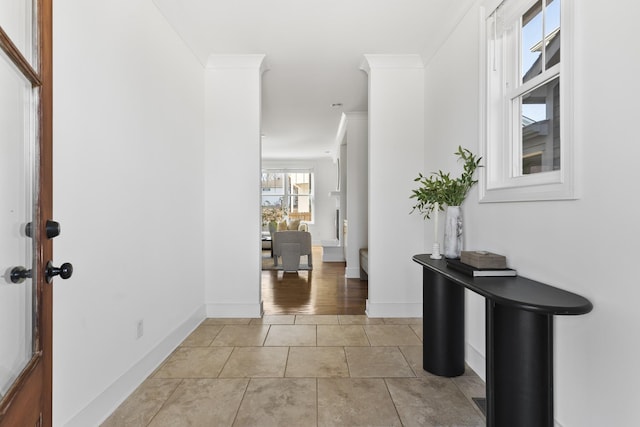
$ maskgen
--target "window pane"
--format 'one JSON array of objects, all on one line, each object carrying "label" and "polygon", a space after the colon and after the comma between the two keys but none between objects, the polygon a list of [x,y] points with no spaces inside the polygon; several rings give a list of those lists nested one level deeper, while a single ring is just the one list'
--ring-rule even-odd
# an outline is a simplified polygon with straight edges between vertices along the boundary
[{"label": "window pane", "polygon": [[262,210],[262,222],[264,226],[272,222],[280,222],[285,218],[286,214],[286,210],[283,203],[283,197],[274,203],[272,203],[263,197]]},{"label": "window pane", "polygon": [[290,173],[289,176],[289,185],[290,194],[311,194],[311,173]]},{"label": "window pane", "polygon": [[262,222],[264,226],[272,222],[279,222],[286,216],[286,210],[284,186],[284,173],[273,173],[263,172],[261,180],[262,194]]},{"label": "window pane", "polygon": [[547,69],[560,62],[560,14],[561,0],[552,0],[548,2],[545,13],[545,22],[546,60],[546,67]]},{"label": "window pane", "polygon": [[290,219],[295,220],[306,221],[308,222],[312,220],[311,188],[312,182],[312,173],[291,173],[289,176],[290,187],[289,188],[289,210],[288,215]]},{"label": "window pane", "polygon": [[521,173],[524,175],[561,169],[560,168],[560,111],[559,79],[557,77],[521,96],[517,101],[520,105],[522,127],[521,131],[522,165]]},{"label": "window pane", "polygon": [[290,205],[291,209],[288,216],[291,220],[311,221],[311,208],[312,208],[310,196],[304,195],[306,196],[297,195],[290,197]]},{"label": "window pane", "polygon": [[261,182],[262,190],[262,221],[264,226],[273,221],[279,222],[284,219],[295,220],[299,220],[309,222],[313,221],[312,214],[312,193],[313,173],[309,172],[271,172],[268,170],[263,170]]},{"label": "window pane", "polygon": [[556,30],[560,28],[560,14],[561,0],[547,0],[546,12],[545,19],[545,35],[547,36],[551,34]]},{"label": "window pane", "polygon": [[263,173],[261,182],[262,190],[263,194],[267,193],[276,194],[280,194],[284,195],[284,174],[280,173]]},{"label": "window pane", "polygon": [[542,54],[543,19],[542,8],[542,0],[540,0],[529,9],[522,17],[521,50],[521,59],[522,69],[521,71],[522,81],[525,82],[542,72],[541,62]]}]

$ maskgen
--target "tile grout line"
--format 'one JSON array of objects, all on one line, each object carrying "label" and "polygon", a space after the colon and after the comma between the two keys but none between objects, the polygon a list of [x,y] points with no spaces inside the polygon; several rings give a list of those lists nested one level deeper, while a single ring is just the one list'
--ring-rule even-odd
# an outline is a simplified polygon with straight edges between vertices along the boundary
[{"label": "tile grout line", "polygon": [[416,325],[407,325],[412,332],[420,339],[421,343],[423,342],[423,337],[420,337],[413,327],[411,327]]},{"label": "tile grout line", "polygon": [[387,378],[382,378],[383,381],[389,397],[394,407],[394,409],[399,420],[401,424],[401,426],[404,426],[400,413],[398,409],[395,401],[389,389]]},{"label": "tile grout line", "polygon": [[315,377],[316,387],[316,412],[315,410],[316,416],[316,427],[320,426],[319,425],[319,384],[318,377]]},{"label": "tile grout line", "polygon": [[348,378],[352,378],[348,355],[347,354],[347,347],[345,346],[343,346],[343,351],[345,359],[345,362],[347,366]]},{"label": "tile grout line", "polygon": [[166,404],[177,391],[180,387],[180,386],[184,384],[185,380],[184,378],[181,378],[175,389],[168,396],[149,420],[146,426],[149,426],[166,405]]},{"label": "tile grout line", "polygon": [[291,346],[288,346],[287,349],[287,357],[286,357],[284,369],[283,376],[282,378],[287,378],[286,375],[287,370],[290,356]]},{"label": "tile grout line", "polygon": [[[473,399],[473,397],[468,395],[462,389],[455,380],[456,377],[450,379],[453,384],[458,390],[467,400],[476,411],[481,416],[486,420],[486,414],[482,413],[481,409],[479,407]],[[479,398],[483,398],[486,399],[486,396],[484,397],[479,396]]]},{"label": "tile grout line", "polygon": [[267,332],[264,337],[262,341],[262,343],[260,347],[265,347],[266,341],[268,336],[270,332],[270,330],[272,325],[270,324],[269,323],[267,330]]},{"label": "tile grout line", "polygon": [[222,331],[224,328],[224,324],[216,333],[209,344],[209,346],[213,346],[213,343],[218,336]]},{"label": "tile grout line", "polygon": [[367,340],[368,346],[371,347],[372,347],[371,340],[370,340],[365,328],[364,329],[364,325],[359,325],[363,331]]},{"label": "tile grout line", "polygon": [[420,374],[419,376],[418,374],[405,354],[402,350],[401,346],[398,346],[398,349],[403,357],[405,361],[413,373],[416,378],[421,378]]},{"label": "tile grout line", "polygon": [[240,400],[238,407],[235,412],[234,418],[231,424],[232,426],[237,420],[238,415],[243,402],[247,392],[249,386],[253,378],[248,378],[242,397]]},{"label": "tile grout line", "polygon": [[[227,357],[226,358],[220,369],[215,377],[215,379],[220,379],[220,375],[223,371],[227,364],[231,358],[232,355],[235,351],[237,347],[238,346],[233,346],[231,351]],[[226,347],[216,347],[221,349]],[[211,348],[217,348],[212,346]]]}]

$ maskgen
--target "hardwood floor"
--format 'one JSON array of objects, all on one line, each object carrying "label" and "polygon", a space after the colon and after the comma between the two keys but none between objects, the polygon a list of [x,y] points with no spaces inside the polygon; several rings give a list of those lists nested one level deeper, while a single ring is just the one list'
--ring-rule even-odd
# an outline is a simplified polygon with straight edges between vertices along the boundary
[{"label": "hardwood floor", "polygon": [[365,315],[365,306],[368,293],[368,282],[357,279],[345,279],[345,263],[322,263],[322,248],[318,246],[312,249],[314,262],[312,271],[300,271],[296,273],[285,273],[281,271],[262,271],[262,292],[263,308],[266,315],[285,314],[320,314],[343,315]]}]

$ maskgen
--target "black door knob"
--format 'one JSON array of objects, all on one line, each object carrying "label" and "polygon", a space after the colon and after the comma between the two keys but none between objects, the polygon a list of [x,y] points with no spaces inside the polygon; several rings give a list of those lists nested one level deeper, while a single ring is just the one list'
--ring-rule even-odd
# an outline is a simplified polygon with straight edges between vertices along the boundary
[{"label": "black door knob", "polygon": [[47,282],[50,283],[55,276],[59,275],[63,279],[67,279],[71,277],[73,273],[73,268],[72,264],[68,263],[64,263],[58,268],[53,266],[52,262],[50,260],[47,264],[45,272],[45,277]]},{"label": "black door knob", "polygon": [[[48,239],[56,238],[60,233],[61,230],[60,225],[58,222],[51,220],[47,220],[45,228],[46,235]],[[31,221],[25,225],[25,235],[28,237],[33,237],[33,226]]]},{"label": "black door knob", "polygon": [[60,225],[58,222],[51,220],[47,220],[45,228],[47,238],[50,239],[57,237],[60,233],[61,230]]},{"label": "black door knob", "polygon": [[21,266],[13,268],[10,273],[10,279],[12,283],[18,284],[24,282],[28,278],[32,278],[32,271]]}]

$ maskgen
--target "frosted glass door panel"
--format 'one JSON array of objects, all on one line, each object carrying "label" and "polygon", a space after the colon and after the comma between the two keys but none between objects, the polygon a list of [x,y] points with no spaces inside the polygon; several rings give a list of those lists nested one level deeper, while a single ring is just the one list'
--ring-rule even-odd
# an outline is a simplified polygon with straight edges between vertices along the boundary
[{"label": "frosted glass door panel", "polygon": [[0,272],[4,276],[0,277],[0,397],[4,395],[32,357],[34,349],[34,335],[33,331],[34,319],[34,292],[30,272],[19,280],[10,273],[17,267],[22,267],[26,271],[33,270],[33,240],[26,235],[26,224],[32,221],[33,201],[33,169],[35,154],[33,141],[34,133],[34,92],[31,85],[9,61],[4,52],[0,52],[0,122]]},{"label": "frosted glass door panel", "polygon": [[34,10],[33,1],[17,0],[0,0],[0,26],[12,41],[18,48],[24,57],[31,63],[32,67],[37,68],[34,62],[35,57],[31,47],[35,44],[33,38],[33,12]]}]

